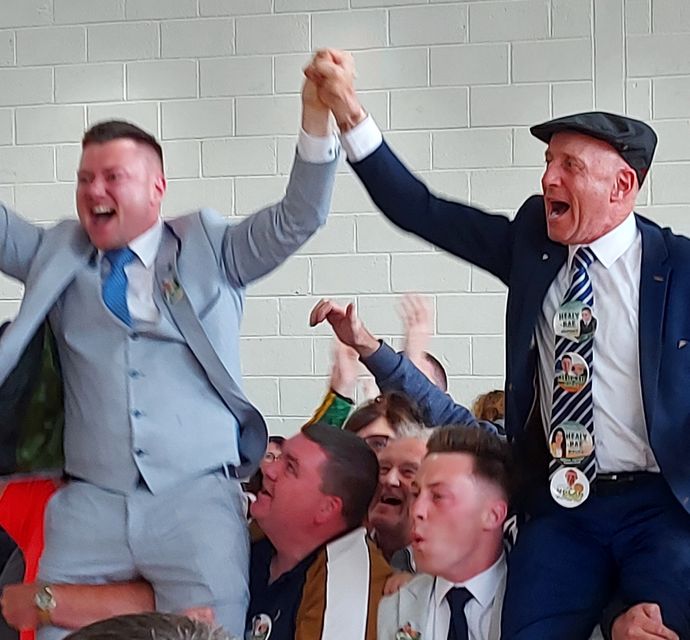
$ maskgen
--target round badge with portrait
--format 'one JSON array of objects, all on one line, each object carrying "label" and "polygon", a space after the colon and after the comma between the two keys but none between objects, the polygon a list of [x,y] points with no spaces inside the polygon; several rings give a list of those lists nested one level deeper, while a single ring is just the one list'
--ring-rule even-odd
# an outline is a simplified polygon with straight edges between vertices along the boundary
[{"label": "round badge with portrait", "polygon": [[592,308],[579,301],[576,300],[565,303],[558,308],[554,316],[553,323],[554,330],[556,335],[578,343],[585,342],[593,337],[597,326],[597,321],[593,314]]},{"label": "round badge with portrait", "polygon": [[565,465],[577,465],[594,453],[594,445],[593,438],[591,434],[584,425],[574,421],[566,421],[553,428],[549,435],[549,446],[550,452],[553,458],[558,460]]},{"label": "round badge with portrait", "polygon": [[580,469],[574,468],[566,467],[558,470],[553,476],[550,483],[550,491],[553,498],[558,504],[566,508],[574,508],[579,506],[589,498],[590,488],[590,484],[584,473]]},{"label": "round badge with portrait", "polygon": [[267,614],[261,613],[256,615],[252,618],[251,629],[246,634],[246,640],[270,640],[272,629],[272,618]]},{"label": "round badge with portrait", "polygon": [[559,387],[570,393],[576,393],[582,390],[586,385],[589,380],[590,374],[589,366],[581,355],[573,352],[567,352],[556,362],[556,381]]}]

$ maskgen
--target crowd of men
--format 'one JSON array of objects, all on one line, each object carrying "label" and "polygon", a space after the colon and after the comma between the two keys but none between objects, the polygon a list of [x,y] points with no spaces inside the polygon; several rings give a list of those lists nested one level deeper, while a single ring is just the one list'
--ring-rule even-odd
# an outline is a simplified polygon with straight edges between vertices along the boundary
[{"label": "crowd of men", "polygon": [[[690,638],[690,446],[682,431],[690,419],[684,348],[689,334],[690,242],[633,213],[637,194],[651,166],[657,137],[646,123],[603,111],[575,114],[531,127],[532,134],[546,144],[542,194],[526,200],[512,220],[434,196],[396,157],[356,94],[352,58],[339,50],[322,50],[306,68],[298,149],[284,199],[231,226],[211,209],[163,222],[159,210],[166,188],[163,156],[157,140],[133,124],[109,120],[86,131],[77,176],[77,220],[42,229],[0,206],[0,270],[27,285],[19,314],[0,338],[0,381],[11,382],[33,337],[48,323],[64,381],[64,475],[45,497],[45,536],[36,578],[3,589],[2,612],[11,626],[44,640],[71,638],[148,637],[222,637],[218,624],[231,636],[256,640],[419,639],[485,640]],[[397,225],[494,274],[507,285],[505,417],[490,401],[491,415],[477,416],[448,396],[444,370],[414,336],[400,354],[368,332],[352,304],[342,307],[325,298],[311,312],[309,324],[329,323],[340,344],[327,398],[299,433],[268,450],[265,421],[241,391],[238,348],[244,288],[281,264],[325,223],[341,144],[349,162],[380,210]],[[352,367],[360,361],[371,373],[381,394],[351,412]],[[410,301],[405,311],[408,322],[422,311]]]}]

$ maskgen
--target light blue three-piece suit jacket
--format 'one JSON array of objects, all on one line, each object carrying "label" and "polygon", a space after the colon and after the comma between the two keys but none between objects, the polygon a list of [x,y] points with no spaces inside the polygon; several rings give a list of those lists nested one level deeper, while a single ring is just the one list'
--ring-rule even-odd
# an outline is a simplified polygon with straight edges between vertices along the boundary
[{"label": "light blue three-piece suit jacket", "polygon": [[[155,266],[154,299],[161,314],[159,325],[128,328],[106,310],[100,292],[99,256],[76,219],[63,221],[51,228],[40,228],[0,205],[0,270],[25,284],[25,294],[17,316],[0,341],[0,384],[7,378],[40,324],[48,317],[57,342],[65,388],[65,466],[68,473],[102,487],[127,493],[137,485],[139,471],[155,494],[185,479],[230,462],[241,462],[240,473],[249,474],[257,467],[266,446],[266,426],[260,414],[246,399],[240,387],[239,337],[245,287],[278,266],[301,246],[327,220],[337,160],[322,164],[308,163],[296,157],[284,199],[232,225],[208,208],[166,222]],[[221,404],[228,420],[219,419]],[[142,366],[132,370],[132,360]]]}]

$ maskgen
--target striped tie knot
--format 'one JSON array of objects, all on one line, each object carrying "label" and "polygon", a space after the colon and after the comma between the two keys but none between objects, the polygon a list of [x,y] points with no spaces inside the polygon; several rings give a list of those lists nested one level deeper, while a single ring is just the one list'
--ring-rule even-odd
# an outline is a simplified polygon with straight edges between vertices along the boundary
[{"label": "striped tie knot", "polygon": [[573,258],[572,269],[587,269],[595,261],[596,257],[591,248],[582,246],[578,248]]}]

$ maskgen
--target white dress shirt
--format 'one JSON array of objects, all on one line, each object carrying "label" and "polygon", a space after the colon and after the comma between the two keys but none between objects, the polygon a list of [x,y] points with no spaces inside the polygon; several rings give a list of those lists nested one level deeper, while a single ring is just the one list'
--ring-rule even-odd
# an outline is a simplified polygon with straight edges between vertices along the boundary
[{"label": "white dress shirt", "polygon": [[[642,251],[640,234],[635,222],[634,214],[630,213],[623,223],[590,245],[598,260],[588,269],[594,292],[594,317],[598,320],[594,344],[593,390],[596,469],[602,473],[640,470],[660,471],[650,446],[644,414],[640,379],[638,310]],[[549,429],[555,371],[554,356],[555,340],[553,318],[570,284],[570,265],[578,246],[569,246],[569,259],[556,276],[545,297],[535,333],[539,356],[539,378],[542,420],[548,433]],[[354,162],[363,160],[381,145],[382,136],[372,117],[369,117],[341,136],[343,147],[349,159]]]},{"label": "white dress shirt", "polygon": [[[155,260],[162,237],[162,220],[159,218],[154,225],[131,241],[128,246],[135,254],[137,258],[125,266],[124,270],[128,280],[127,291],[127,303],[132,321],[157,323],[160,313],[154,302],[153,291],[155,272]],[[307,162],[318,164],[331,161],[336,157],[340,144],[335,133],[325,137],[312,136],[300,128],[297,143],[297,151],[300,157]],[[103,281],[110,271],[110,263],[102,258],[104,252],[98,252],[101,259],[101,274]]]},{"label": "white dress shirt", "polygon": [[454,587],[466,587],[473,596],[466,604],[464,610],[469,632],[469,640],[499,640],[496,634],[500,629],[500,617],[496,618],[497,622],[492,625],[493,615],[499,616],[503,603],[502,592],[497,594],[499,585],[505,580],[507,569],[505,553],[489,568],[464,583],[455,584],[437,576],[430,595],[429,610],[426,627],[421,637],[436,640],[447,640],[450,623],[450,608],[445,595]]},{"label": "white dress shirt", "polygon": [[[594,293],[593,316],[598,320],[594,339],[592,388],[594,409],[594,433],[597,468],[600,472],[641,471],[660,471],[650,446],[645,421],[640,380],[639,335],[639,288],[642,252],[641,235],[636,225],[634,214],[630,214],[620,225],[589,245],[597,259],[588,269]],[[539,378],[542,418],[544,426],[550,424],[555,369],[554,360],[555,339],[553,319],[570,285],[572,259],[579,246],[569,246],[569,257],[546,293],[536,329],[536,336],[539,358]]]}]

